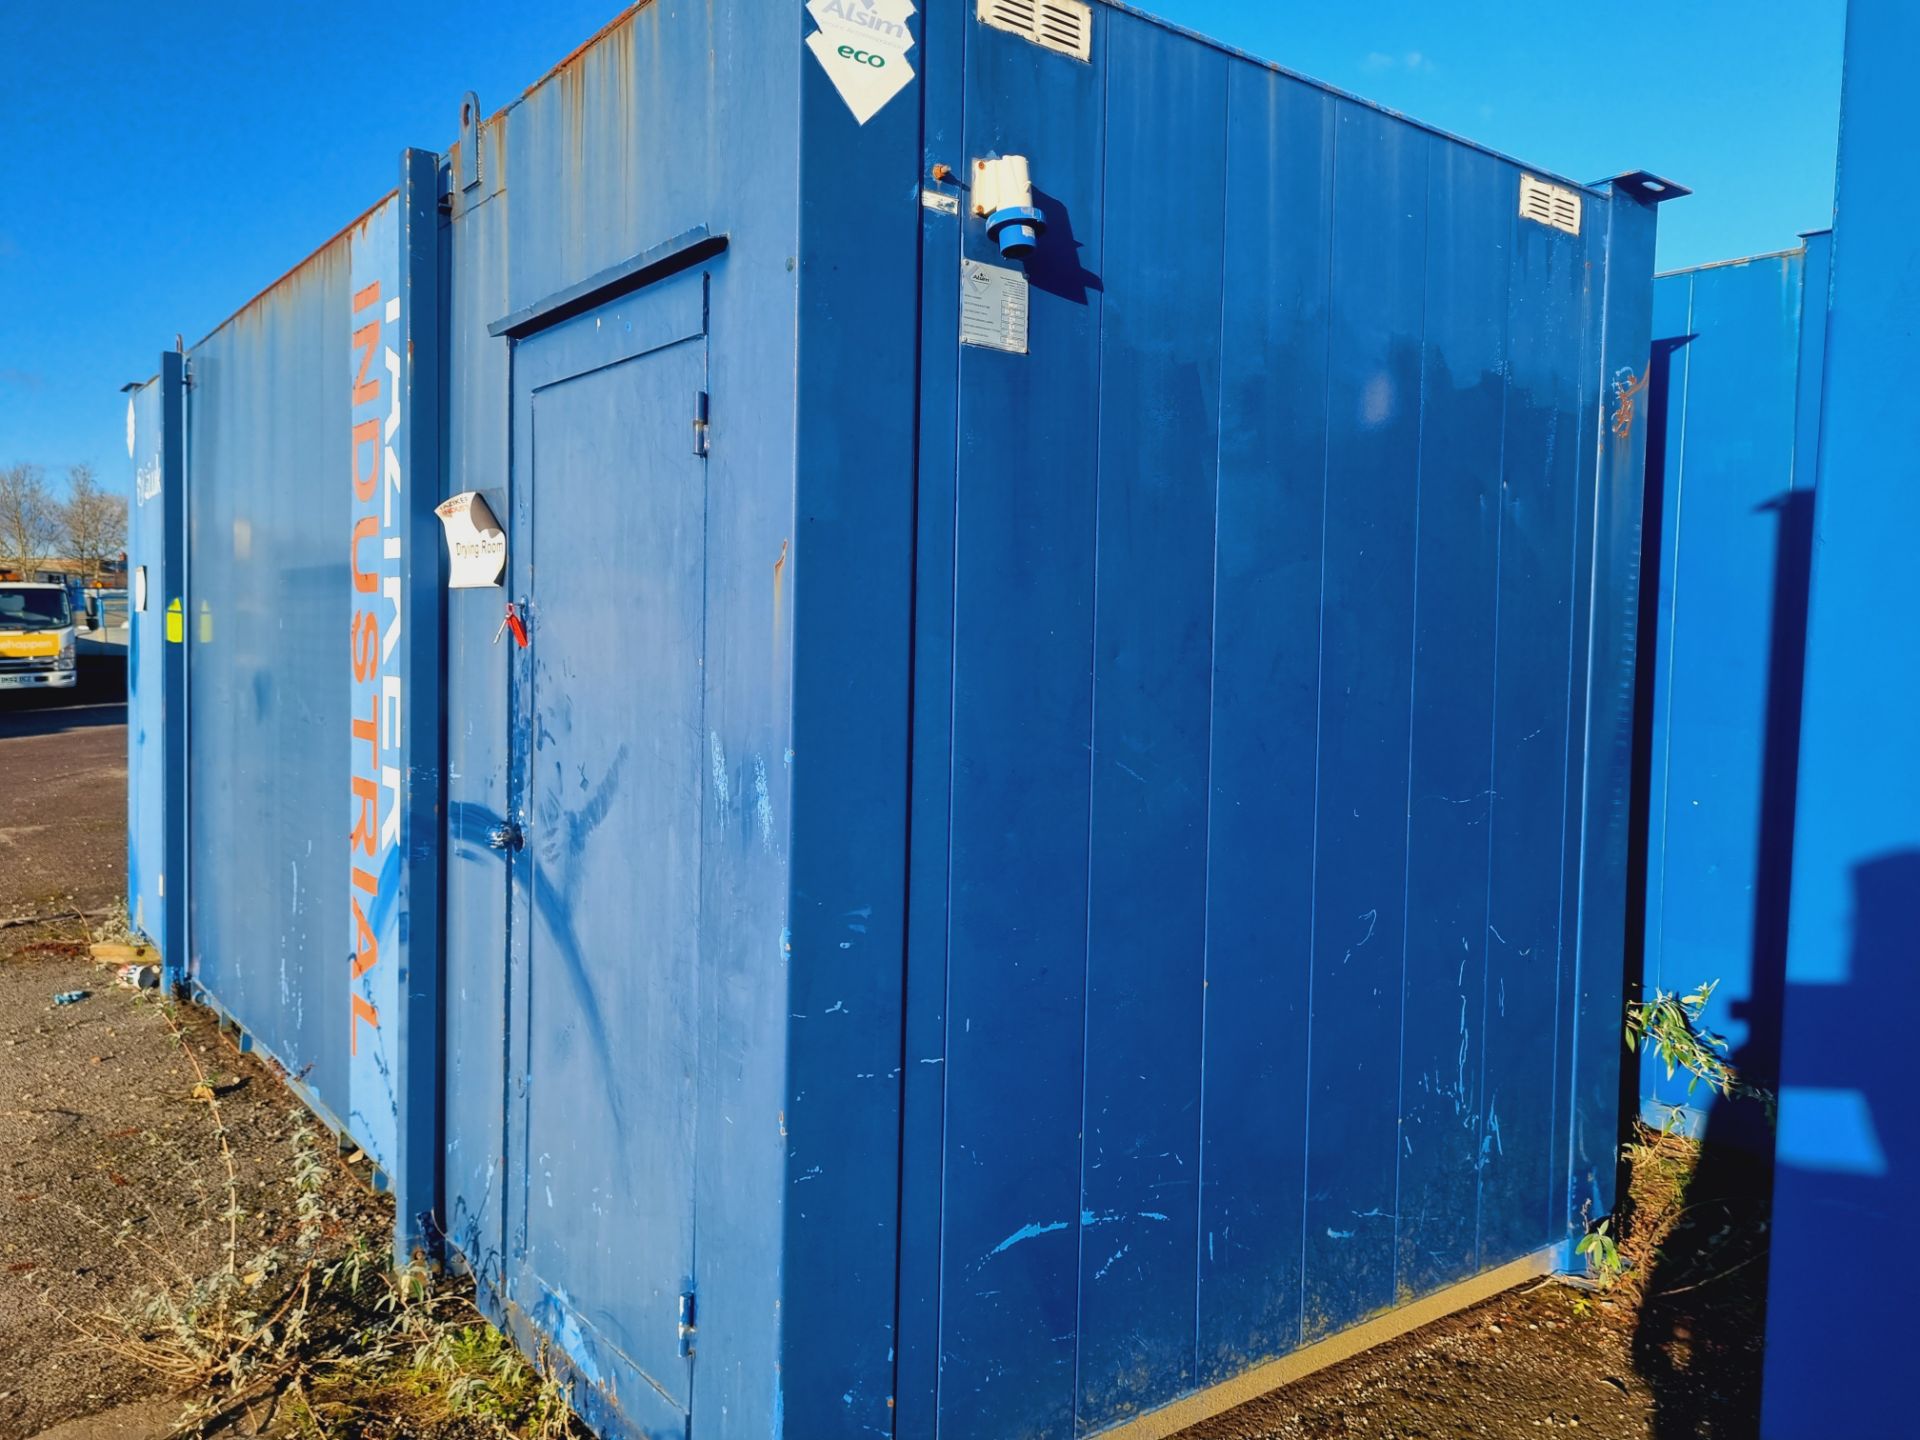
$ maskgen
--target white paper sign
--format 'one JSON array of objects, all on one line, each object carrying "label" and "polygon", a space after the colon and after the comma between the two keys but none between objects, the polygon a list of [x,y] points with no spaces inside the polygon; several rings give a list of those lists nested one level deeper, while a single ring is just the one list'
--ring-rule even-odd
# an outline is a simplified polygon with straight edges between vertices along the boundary
[{"label": "white paper sign", "polygon": [[913,80],[915,73],[906,57],[915,42],[907,21],[916,13],[911,0],[810,0],[806,8],[821,28],[808,37],[808,44],[859,124],[863,125]]},{"label": "white paper sign", "polygon": [[444,528],[450,557],[448,588],[482,588],[499,585],[506,558],[506,536],[479,492],[466,492],[450,498],[435,508]]}]

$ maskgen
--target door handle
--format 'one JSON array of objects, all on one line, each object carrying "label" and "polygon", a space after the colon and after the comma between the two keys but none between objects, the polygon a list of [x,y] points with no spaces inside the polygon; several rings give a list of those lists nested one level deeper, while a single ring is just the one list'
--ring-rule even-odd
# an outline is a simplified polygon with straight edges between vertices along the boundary
[{"label": "door handle", "polygon": [[487,836],[487,843],[491,849],[502,852],[519,851],[525,842],[522,828],[510,821],[504,821],[491,828]]}]

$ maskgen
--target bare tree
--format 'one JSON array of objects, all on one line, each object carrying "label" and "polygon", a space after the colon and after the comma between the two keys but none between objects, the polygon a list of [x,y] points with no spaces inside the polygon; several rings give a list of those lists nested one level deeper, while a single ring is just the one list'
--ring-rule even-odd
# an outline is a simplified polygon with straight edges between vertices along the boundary
[{"label": "bare tree", "polygon": [[30,579],[52,554],[62,534],[61,508],[47,491],[41,467],[22,463],[0,469],[0,564]]},{"label": "bare tree", "polygon": [[127,541],[128,505],[125,497],[101,488],[90,465],[78,464],[69,468],[68,499],[60,509],[60,521],[68,555],[81,568],[86,584],[97,584],[104,564],[122,555]]}]

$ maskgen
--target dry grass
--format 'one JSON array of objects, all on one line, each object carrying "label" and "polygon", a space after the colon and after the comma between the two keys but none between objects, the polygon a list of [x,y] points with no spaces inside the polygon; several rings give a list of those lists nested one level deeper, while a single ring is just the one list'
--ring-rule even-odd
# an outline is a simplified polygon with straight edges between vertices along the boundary
[{"label": "dry grass", "polygon": [[217,1144],[218,1171],[190,1177],[217,1229],[213,1264],[184,1265],[164,1233],[127,1219],[116,1227],[74,1211],[102,1240],[132,1257],[148,1277],[131,1301],[117,1308],[64,1316],[75,1344],[128,1360],[183,1398],[184,1410],[177,1437],[243,1433],[321,1440],[556,1440],[578,1434],[565,1384],[541,1358],[531,1362],[484,1319],[465,1285],[432,1274],[422,1263],[394,1270],[379,1226],[385,1211],[360,1204],[348,1215],[335,1202],[341,1179],[332,1141],[297,1111],[282,1182],[291,1193],[291,1224],[250,1225],[243,1182],[220,1103],[224,1077],[208,1072],[171,1002],[143,1001],[142,1010],[166,1027],[180,1057],[189,1100],[203,1112]]},{"label": "dry grass", "polygon": [[1688,1212],[1687,1196],[1699,1158],[1699,1145],[1690,1139],[1636,1122],[1634,1138],[1625,1147],[1630,1170],[1630,1205],[1620,1243],[1623,1257],[1628,1263],[1619,1280],[1634,1304],[1641,1301],[1664,1244]]}]

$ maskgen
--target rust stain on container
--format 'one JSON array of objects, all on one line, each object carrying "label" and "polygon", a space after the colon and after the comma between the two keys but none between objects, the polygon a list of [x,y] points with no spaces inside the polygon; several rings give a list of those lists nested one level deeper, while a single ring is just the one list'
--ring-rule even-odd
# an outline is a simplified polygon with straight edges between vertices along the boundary
[{"label": "rust stain on container", "polygon": [[607,36],[623,25],[641,10],[649,8],[654,0],[636,0],[550,69],[522,92],[523,99],[528,97],[556,76],[573,69],[583,56]]},{"label": "rust stain on container", "polygon": [[788,559],[790,540],[783,538],[778,556],[773,565],[773,627],[776,647],[781,624],[783,608],[783,584],[784,568]]}]

